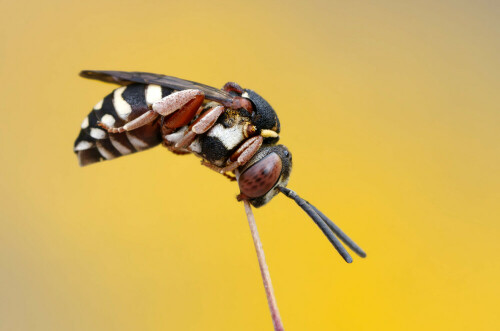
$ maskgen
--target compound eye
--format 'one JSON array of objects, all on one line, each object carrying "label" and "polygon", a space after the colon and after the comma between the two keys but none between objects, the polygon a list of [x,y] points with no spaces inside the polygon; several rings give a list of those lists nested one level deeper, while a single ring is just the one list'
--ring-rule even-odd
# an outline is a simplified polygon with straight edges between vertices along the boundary
[{"label": "compound eye", "polygon": [[255,198],[263,196],[275,185],[281,175],[282,165],[280,157],[276,153],[272,153],[265,157],[250,167],[244,172],[240,176],[238,181],[241,192],[250,198]]}]

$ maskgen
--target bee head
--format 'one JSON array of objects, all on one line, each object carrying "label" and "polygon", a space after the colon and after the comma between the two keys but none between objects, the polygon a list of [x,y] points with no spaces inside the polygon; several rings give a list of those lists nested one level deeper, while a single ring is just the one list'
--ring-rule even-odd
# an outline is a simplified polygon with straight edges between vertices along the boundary
[{"label": "bee head", "polygon": [[292,156],[288,149],[282,145],[264,145],[244,167],[242,167],[237,175],[238,184],[241,192],[237,199],[241,200],[244,199],[249,201],[255,207],[259,207],[264,205],[280,192],[279,187],[285,187],[288,183],[292,167]]},{"label": "bee head", "polygon": [[[242,97],[246,98],[251,101],[254,111],[252,114],[252,123],[256,126],[259,131],[266,130],[274,131],[276,134],[280,134],[280,123],[278,117],[276,113],[269,103],[257,93],[246,88],[244,93],[242,93]],[[279,140],[279,136],[276,135],[275,137],[267,137],[264,142],[270,144],[275,143]]]},{"label": "bee head", "polygon": [[275,144],[279,140],[280,124],[277,114],[268,102],[258,94],[252,90],[248,89],[244,89],[236,83],[232,82],[229,82],[224,85],[223,89],[228,92],[233,98],[231,104],[231,108],[236,109],[242,108],[246,110],[250,113],[252,123],[255,127],[258,134],[264,137],[264,144]]}]

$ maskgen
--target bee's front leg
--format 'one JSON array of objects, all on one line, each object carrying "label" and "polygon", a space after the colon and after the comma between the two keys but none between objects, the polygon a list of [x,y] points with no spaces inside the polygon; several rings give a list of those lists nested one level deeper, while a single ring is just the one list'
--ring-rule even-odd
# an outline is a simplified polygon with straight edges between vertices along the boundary
[{"label": "bee's front leg", "polygon": [[246,164],[256,153],[262,145],[263,141],[263,136],[255,136],[247,140],[233,153],[227,162],[229,164],[225,167],[218,167],[203,160],[202,164],[208,167],[213,170],[218,172],[222,174],[236,170],[239,167]]}]

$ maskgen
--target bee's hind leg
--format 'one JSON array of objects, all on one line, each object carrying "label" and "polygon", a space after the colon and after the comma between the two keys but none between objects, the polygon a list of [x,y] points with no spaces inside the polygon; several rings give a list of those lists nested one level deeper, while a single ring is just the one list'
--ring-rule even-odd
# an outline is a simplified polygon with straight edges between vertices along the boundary
[{"label": "bee's hind leg", "polygon": [[218,106],[209,109],[197,118],[190,126],[184,136],[175,144],[175,148],[185,148],[191,144],[196,138],[196,136],[204,133],[208,131],[215,123],[220,116],[224,111],[224,106]]},{"label": "bee's hind leg", "polygon": [[179,110],[183,110],[180,108],[185,108],[189,105],[193,108],[197,110],[202,103],[204,99],[204,94],[202,91],[195,89],[189,89],[187,90],[182,90],[171,94],[152,104],[152,110],[163,116],[167,116]]},{"label": "bee's hind leg", "polygon": [[159,115],[166,116],[171,115],[166,122],[168,128],[174,129],[183,126],[190,122],[195,115],[199,107],[203,102],[204,98],[204,94],[202,91],[194,89],[189,89],[175,92],[152,104],[151,109],[140,116],[132,120],[121,127],[115,128],[99,121],[98,125],[111,133],[119,133],[133,130],[153,122]]},{"label": "bee's hind leg", "polygon": [[99,126],[111,133],[120,133],[126,131],[130,131],[138,128],[148,124],[154,121],[159,115],[159,114],[152,110],[150,110],[133,120],[127,123],[123,126],[117,128],[111,127],[102,122],[98,122]]}]

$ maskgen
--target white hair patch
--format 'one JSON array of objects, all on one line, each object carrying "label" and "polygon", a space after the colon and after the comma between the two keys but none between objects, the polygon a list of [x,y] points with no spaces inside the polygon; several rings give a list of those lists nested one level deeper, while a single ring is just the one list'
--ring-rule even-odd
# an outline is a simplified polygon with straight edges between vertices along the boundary
[{"label": "white hair patch", "polygon": [[221,124],[217,124],[209,131],[208,136],[214,137],[219,139],[223,144],[227,150],[231,150],[244,140],[243,127],[242,125],[236,125],[230,128],[226,128]]},{"label": "white hair patch", "polygon": [[165,139],[170,142],[175,144],[183,138],[188,128],[188,126],[184,126],[177,131],[171,134],[165,135]]},{"label": "white hair patch", "polygon": [[201,153],[201,145],[199,141],[199,139],[195,139],[188,148],[190,150],[193,152],[198,153],[198,154]]}]

